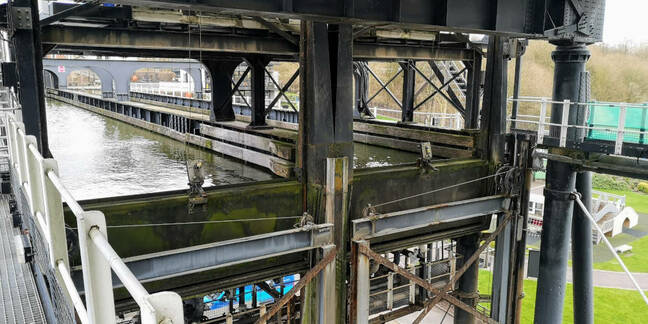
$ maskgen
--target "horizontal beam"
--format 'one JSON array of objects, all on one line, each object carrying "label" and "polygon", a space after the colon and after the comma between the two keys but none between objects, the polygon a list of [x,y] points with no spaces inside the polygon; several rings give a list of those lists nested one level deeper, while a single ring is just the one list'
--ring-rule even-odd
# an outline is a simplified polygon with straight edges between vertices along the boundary
[{"label": "horizontal beam", "polygon": [[464,61],[470,61],[474,60],[475,55],[479,55],[474,50],[458,47],[421,46],[419,45],[398,45],[374,43],[355,42],[353,48],[353,58],[359,60],[392,60],[401,59],[424,60]]},{"label": "horizontal beam", "polygon": [[113,2],[130,5],[157,8],[183,9],[224,14],[245,15],[302,19],[332,23],[383,24],[387,23],[399,26],[430,30],[467,31],[521,36],[526,35],[538,36],[543,33],[544,15],[529,15],[527,11],[534,2],[530,0],[497,2],[497,10],[493,10],[493,3],[485,1],[454,1],[450,3],[421,0],[404,1],[382,0],[357,0],[353,1],[343,0],[328,1],[316,0],[199,0],[192,1],[179,0],[118,0]]},{"label": "horizontal beam", "polygon": [[[147,282],[160,280],[252,262],[310,250],[330,245],[332,241],[332,224],[324,224],[320,225],[310,225],[300,228],[270,233],[214,243],[195,246],[123,259],[125,263],[140,282]],[[82,281],[80,271],[73,273],[78,289]],[[113,286],[117,288],[122,286],[117,278],[113,276]]]},{"label": "horizontal beam", "polygon": [[502,195],[484,197],[435,205],[390,213],[373,215],[368,217],[352,220],[353,236],[355,240],[363,239],[368,240],[382,236],[408,232],[434,225],[462,220],[499,213],[506,211],[510,203],[510,199]]},{"label": "horizontal beam", "polygon": [[193,35],[189,37],[188,33],[165,31],[141,30],[125,30],[54,25],[43,28],[41,38],[43,44],[50,44],[60,46],[70,46],[95,47],[105,49],[116,48],[130,48],[171,51],[194,51],[262,54],[286,56],[284,55],[295,55],[298,51],[297,47],[281,38],[261,37],[248,35],[242,36],[228,34],[224,35]]},{"label": "horizontal beam", "polygon": [[648,181],[648,160],[619,156],[590,153],[589,159],[582,159],[556,154],[535,152],[537,157],[573,165],[576,168],[583,171],[589,171],[620,176],[644,179]]},{"label": "horizontal beam", "polygon": [[[42,28],[42,40],[43,44],[57,45],[56,51],[91,51],[95,50],[104,54],[109,52],[122,53],[134,56],[138,56],[136,52],[140,51],[148,57],[153,56],[178,57],[187,58],[187,51],[208,53],[233,54],[263,54],[285,58],[296,58],[299,48],[283,38],[262,36],[203,33],[199,38],[197,34],[190,37],[186,33],[171,31],[129,30],[53,25]],[[355,59],[364,60],[388,60],[403,59],[426,60],[453,60],[472,61],[476,54],[474,50],[467,49],[463,46],[451,47],[391,44],[385,43],[369,43],[356,41],[354,45],[353,54]]]}]

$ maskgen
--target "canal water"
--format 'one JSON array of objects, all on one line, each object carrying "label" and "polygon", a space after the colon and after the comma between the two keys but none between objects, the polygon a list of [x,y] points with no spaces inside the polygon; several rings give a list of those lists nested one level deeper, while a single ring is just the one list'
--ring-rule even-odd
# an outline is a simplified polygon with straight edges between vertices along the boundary
[{"label": "canal water", "polygon": [[[59,173],[64,183],[78,200],[166,191],[188,188],[185,161],[199,159],[204,161],[206,177],[205,186],[213,186],[274,179],[274,175],[256,166],[210,151],[204,150],[134,126],[102,116],[68,104],[53,100],[47,100],[47,113],[50,148],[59,165]],[[354,167],[376,167],[415,161],[417,155],[368,145],[356,143],[355,150]]]}]

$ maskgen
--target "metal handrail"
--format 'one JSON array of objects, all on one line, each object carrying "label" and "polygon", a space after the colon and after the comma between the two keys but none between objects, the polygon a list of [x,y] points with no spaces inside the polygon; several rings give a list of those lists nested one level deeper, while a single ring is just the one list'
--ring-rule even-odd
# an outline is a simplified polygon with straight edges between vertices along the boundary
[{"label": "metal handrail", "polygon": [[[59,178],[57,164],[54,159],[45,159],[38,150],[35,137],[26,135],[23,124],[16,121],[14,115],[8,114],[4,121],[11,167],[15,172],[20,188],[27,199],[28,205],[37,225],[37,229],[45,240],[48,248],[50,263],[68,300],[74,307],[81,322],[85,324],[115,323],[114,299],[112,287],[111,269],[115,272],[140,308],[142,323],[148,324],[159,323],[184,323],[182,298],[174,292],[165,292],[149,294],[108,242],[106,235],[105,215],[98,211],[84,211]],[[63,214],[63,201],[67,204],[77,219],[77,223],[85,294],[85,306],[71,278]]]},{"label": "metal handrail", "polygon": [[[626,123],[626,115],[628,108],[638,108],[648,110],[648,105],[642,104],[614,103],[589,102],[587,103],[570,101],[570,100],[557,101],[540,97],[521,97],[517,99],[509,98],[509,102],[525,102],[529,103],[540,104],[540,111],[538,116],[533,116],[527,115],[510,117],[505,120],[511,123],[512,128],[522,124],[533,125],[537,126],[537,142],[543,144],[547,132],[544,127],[554,127],[559,129],[559,147],[566,147],[567,143],[567,133],[569,129],[583,130],[588,132],[595,131],[610,132],[616,134],[614,141],[614,154],[618,155],[622,154],[626,135],[633,135],[638,137],[640,142],[645,138],[648,138],[648,131],[643,129],[639,130],[629,129],[625,129]],[[572,107],[582,107],[586,108],[593,105],[600,107],[606,105],[619,107],[619,120],[618,124],[615,128],[602,126],[586,125],[573,125],[569,123],[569,114]],[[549,104],[559,105],[561,118],[559,123],[547,121],[548,107]],[[535,118],[538,120],[528,120],[528,118]],[[517,114],[513,111],[513,115]]]}]

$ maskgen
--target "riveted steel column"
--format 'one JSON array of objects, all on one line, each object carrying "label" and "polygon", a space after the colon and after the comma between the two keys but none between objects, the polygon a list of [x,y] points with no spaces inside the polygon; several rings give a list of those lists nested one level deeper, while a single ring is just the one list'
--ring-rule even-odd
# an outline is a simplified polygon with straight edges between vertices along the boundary
[{"label": "riveted steel column", "polygon": [[[460,278],[457,283],[458,285],[458,296],[460,300],[471,306],[475,307],[478,301],[478,262],[474,262]],[[479,247],[479,234],[467,235],[456,240],[457,244],[457,253],[463,256],[457,263],[458,268],[462,267],[465,261],[477,251]],[[458,308],[455,308],[454,323],[459,324],[468,324],[475,323],[475,316]]]},{"label": "riveted steel column", "polygon": [[415,61],[408,61],[406,62],[401,62],[400,64],[403,71],[403,79],[401,117],[401,121],[404,123],[412,123],[414,116],[414,104],[415,80],[416,72],[414,68]]},{"label": "riveted steel column", "polygon": [[[566,282],[566,275],[573,211],[573,203],[568,194],[574,191],[576,182],[576,173],[569,164],[553,161],[547,161],[547,179],[544,193],[545,201],[543,227],[541,239],[540,265],[536,297],[535,318],[535,323],[539,324],[548,323],[560,323],[562,319]],[[585,65],[590,55],[585,45],[578,44],[560,46],[551,54],[555,63],[553,101],[561,101],[567,99],[577,102],[579,98],[581,73],[585,71]],[[551,123],[561,124],[562,115],[561,104],[552,106]],[[569,120],[571,124],[575,124],[579,117],[579,109],[575,105],[570,108]],[[571,128],[567,135],[567,141],[575,140],[579,134]],[[560,132],[559,127],[551,127],[550,132],[551,136],[556,136]],[[560,153],[560,149],[553,149],[549,152]]]},{"label": "riveted steel column", "polygon": [[480,147],[482,158],[489,158],[494,165],[501,163],[504,155],[506,123],[507,74],[508,68],[508,55],[505,50],[506,38],[499,36],[491,36],[489,40],[487,62],[487,66],[485,78],[483,103],[481,111],[481,135]]},{"label": "riveted steel column", "polygon": [[467,80],[466,103],[466,119],[464,124],[464,128],[469,129],[475,129],[479,128],[479,113],[481,97],[481,87],[482,73],[481,69],[482,63],[482,55],[475,51],[474,61],[463,63],[470,68],[468,70]]},{"label": "riveted steel column", "polygon": [[[304,185],[303,198],[304,211],[310,213],[318,223],[330,222],[334,224],[334,243],[339,249],[336,259],[335,292],[336,309],[335,322],[343,324],[346,320],[347,299],[346,301],[348,269],[348,197],[345,190],[352,175],[353,139],[353,73],[352,48],[352,25],[336,25],[303,21],[301,30],[300,55],[300,86],[299,139],[297,165],[298,173]],[[305,304],[315,302],[316,283],[308,286]],[[329,181],[327,175],[327,158],[336,158],[330,166],[328,174],[333,176],[333,182]],[[327,183],[331,184],[330,191],[331,195],[326,198]],[[336,183],[339,179],[345,185],[340,186]],[[316,307],[308,305],[309,309]]]},{"label": "riveted steel column", "polygon": [[7,11],[9,29],[13,30],[12,38],[13,42],[13,48],[16,60],[18,76],[20,84],[18,91],[19,98],[22,106],[22,116],[25,127],[26,135],[32,135],[36,137],[39,150],[46,158],[51,157],[48,144],[43,78],[42,45],[41,47],[38,0],[15,0],[8,2]]},{"label": "riveted steel column", "polygon": [[[574,324],[591,324],[594,322],[593,311],[593,281],[592,277],[593,257],[592,228],[590,221],[580,208],[575,208],[574,215],[572,222],[572,262],[573,286]],[[582,196],[581,200],[586,207],[591,210],[592,200],[592,172],[579,172],[576,178],[576,189]]]},{"label": "riveted steel column", "polygon": [[204,63],[209,71],[211,80],[211,92],[212,109],[210,115],[210,119],[214,121],[231,121],[235,120],[235,116],[232,104],[233,89],[232,82],[233,73],[242,60],[230,60],[226,61],[205,61]]},{"label": "riveted steel column", "polygon": [[263,56],[254,56],[246,59],[251,69],[251,100],[252,112],[250,126],[253,127],[266,127],[266,121],[265,87],[266,67],[269,62],[268,58]]}]

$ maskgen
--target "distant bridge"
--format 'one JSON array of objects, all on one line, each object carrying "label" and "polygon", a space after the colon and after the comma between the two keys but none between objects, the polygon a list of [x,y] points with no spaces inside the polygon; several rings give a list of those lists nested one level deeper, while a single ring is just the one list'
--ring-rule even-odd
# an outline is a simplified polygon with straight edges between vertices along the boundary
[{"label": "distant bridge", "polygon": [[50,85],[54,88],[67,88],[67,78],[72,72],[85,69],[92,71],[98,76],[101,82],[102,97],[107,98],[115,98],[121,101],[129,99],[130,84],[132,75],[138,70],[145,68],[150,69],[158,68],[163,69],[182,70],[188,73],[193,80],[194,88],[194,92],[200,95],[203,91],[203,83],[201,69],[205,69],[204,65],[198,61],[184,60],[167,61],[123,60],[59,59],[43,59],[43,65],[44,73],[51,78],[43,78],[50,81]]}]

